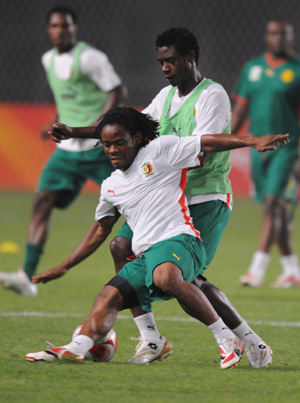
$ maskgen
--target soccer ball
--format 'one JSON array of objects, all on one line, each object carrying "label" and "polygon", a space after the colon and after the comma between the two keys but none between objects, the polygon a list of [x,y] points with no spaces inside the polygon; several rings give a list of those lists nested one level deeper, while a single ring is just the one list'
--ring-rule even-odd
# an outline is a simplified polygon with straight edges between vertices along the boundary
[{"label": "soccer ball", "polygon": [[[105,337],[96,342],[93,346],[85,355],[86,359],[98,362],[107,362],[111,360],[117,351],[118,341],[117,334],[112,328]],[[72,341],[78,335],[83,325],[83,323],[75,328],[72,337]]]}]

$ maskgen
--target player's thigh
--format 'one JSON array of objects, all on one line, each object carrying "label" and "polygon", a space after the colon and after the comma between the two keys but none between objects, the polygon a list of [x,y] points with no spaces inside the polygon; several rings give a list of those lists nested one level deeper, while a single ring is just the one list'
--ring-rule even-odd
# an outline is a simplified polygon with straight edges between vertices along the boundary
[{"label": "player's thigh", "polygon": [[56,201],[55,206],[59,208],[65,208],[69,206],[79,194],[85,182],[85,178],[82,176],[78,167],[78,163],[72,158],[70,158],[70,155],[75,153],[69,153],[62,150],[56,150],[45,166],[40,177],[38,187],[38,191],[45,191],[56,192],[60,195]]},{"label": "player's thigh", "polygon": [[255,199],[260,202],[263,202],[266,195],[277,196],[284,196],[286,187],[292,172],[295,163],[298,157],[298,148],[297,143],[293,142],[281,147],[275,151],[271,151],[264,153],[260,153],[253,149],[251,151],[251,166],[252,178],[255,190]]},{"label": "player's thigh", "polygon": [[79,160],[81,174],[87,179],[91,179],[100,186],[104,179],[110,176],[114,169],[111,163],[105,153],[102,146],[95,149],[86,151],[80,153],[80,162]]},{"label": "player's thigh", "polygon": [[120,277],[126,282],[122,285],[123,289],[119,286],[119,290],[123,296],[125,307],[130,307],[129,300],[132,300],[132,290],[133,290],[139,302],[140,303],[134,306],[140,305],[144,311],[151,311],[151,300],[149,296],[149,290],[146,284],[146,261],[143,255],[141,255],[134,260],[128,263],[121,269],[116,277]]},{"label": "player's thigh", "polygon": [[265,184],[265,195],[278,196],[284,197],[286,192],[287,185],[291,176],[296,162],[298,157],[294,150],[295,149],[286,148],[279,148],[274,154],[268,167],[266,183]]}]

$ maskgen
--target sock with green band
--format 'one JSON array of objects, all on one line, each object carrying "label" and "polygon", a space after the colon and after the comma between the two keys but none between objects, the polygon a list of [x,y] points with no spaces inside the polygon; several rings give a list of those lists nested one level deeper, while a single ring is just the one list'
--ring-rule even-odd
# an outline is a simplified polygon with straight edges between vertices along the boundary
[{"label": "sock with green band", "polygon": [[25,255],[24,263],[23,264],[23,268],[30,280],[31,280],[36,271],[39,262],[42,254],[43,254],[43,247],[37,244],[26,244]]}]

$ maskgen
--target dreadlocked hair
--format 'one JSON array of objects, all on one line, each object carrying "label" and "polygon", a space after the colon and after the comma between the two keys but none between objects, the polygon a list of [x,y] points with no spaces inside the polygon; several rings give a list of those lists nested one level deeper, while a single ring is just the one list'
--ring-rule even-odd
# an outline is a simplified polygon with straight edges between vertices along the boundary
[{"label": "dreadlocked hair", "polygon": [[142,147],[146,146],[149,142],[159,136],[158,129],[158,122],[153,120],[150,116],[137,111],[136,109],[129,107],[128,108],[122,107],[118,107],[111,110],[105,114],[100,116],[98,120],[100,121],[96,129],[96,133],[99,138],[101,143],[101,137],[102,129],[107,125],[119,124],[123,126],[125,130],[129,132],[133,138],[137,132],[141,132],[142,136],[142,140],[141,145]]},{"label": "dreadlocked hair", "polygon": [[168,46],[166,47],[172,46],[184,57],[190,50],[194,50],[195,54],[195,61],[197,65],[199,58],[199,47],[198,42],[196,38],[192,32],[185,28],[178,27],[174,27],[165,31],[156,37],[155,45],[157,49],[161,47]]}]

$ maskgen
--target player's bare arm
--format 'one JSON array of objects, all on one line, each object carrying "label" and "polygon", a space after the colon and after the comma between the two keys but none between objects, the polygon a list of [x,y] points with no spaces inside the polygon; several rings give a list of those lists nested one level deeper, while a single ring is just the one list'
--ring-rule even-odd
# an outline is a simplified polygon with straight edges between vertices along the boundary
[{"label": "player's bare arm", "polygon": [[201,140],[201,151],[203,152],[212,153],[220,151],[225,151],[234,149],[238,148],[249,147],[255,148],[257,151],[262,152],[270,150],[276,150],[281,142],[284,145],[288,143],[288,138],[289,134],[267,135],[259,137],[253,136],[241,136],[233,134],[212,134],[210,135],[202,135]]},{"label": "player's bare arm", "polygon": [[[106,113],[110,110],[116,107],[126,99],[127,95],[127,90],[125,86],[123,85],[119,85],[119,86],[115,88],[109,92],[109,96],[105,105],[104,106],[103,110],[101,111],[101,115],[105,114]],[[99,122],[95,123],[98,124]]]},{"label": "player's bare arm", "polygon": [[77,247],[67,259],[57,266],[41,274],[37,275],[33,277],[33,283],[45,283],[52,280],[59,278],[66,274],[68,270],[78,264],[85,259],[94,252],[95,252],[100,245],[104,242],[111,231],[113,226],[117,220],[119,216],[107,216],[98,221],[95,221],[89,229],[87,233],[80,243]]}]

